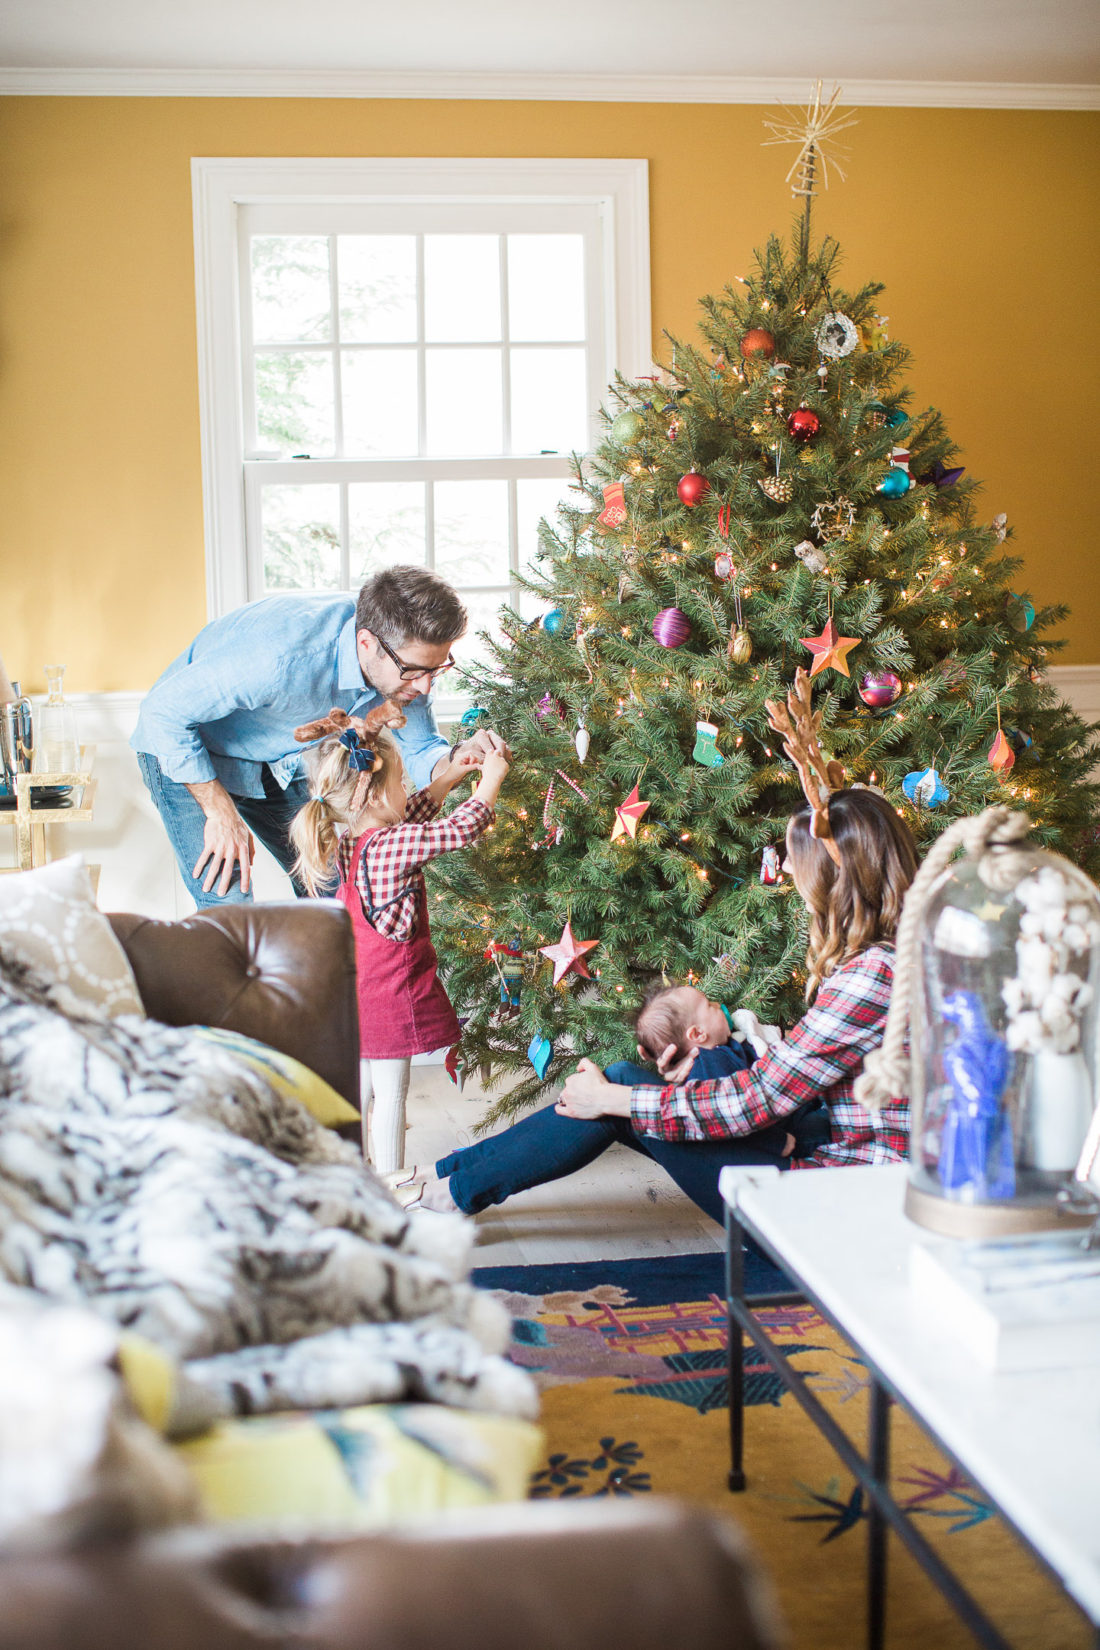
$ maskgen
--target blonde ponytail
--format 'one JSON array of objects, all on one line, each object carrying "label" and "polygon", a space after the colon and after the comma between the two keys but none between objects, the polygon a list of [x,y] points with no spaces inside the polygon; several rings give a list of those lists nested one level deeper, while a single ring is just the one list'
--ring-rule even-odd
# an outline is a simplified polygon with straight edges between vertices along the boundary
[{"label": "blonde ponytail", "polygon": [[325,796],[312,797],[295,816],[291,823],[289,836],[298,855],[292,871],[315,897],[333,881],[338,840],[337,819]]}]

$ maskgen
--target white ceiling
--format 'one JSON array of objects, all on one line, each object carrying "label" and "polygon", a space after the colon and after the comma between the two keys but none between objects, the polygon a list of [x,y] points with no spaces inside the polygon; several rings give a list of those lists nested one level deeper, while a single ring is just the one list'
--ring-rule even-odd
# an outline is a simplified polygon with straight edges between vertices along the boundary
[{"label": "white ceiling", "polygon": [[[822,76],[859,92],[854,83],[887,81],[1082,86],[1100,83],[1100,10],[1093,0],[766,0],[496,0],[206,0],[4,0],[0,12],[0,67],[42,71],[270,71],[493,76],[691,77],[701,89],[721,78],[791,83]],[[20,89],[6,76],[4,89]]]}]

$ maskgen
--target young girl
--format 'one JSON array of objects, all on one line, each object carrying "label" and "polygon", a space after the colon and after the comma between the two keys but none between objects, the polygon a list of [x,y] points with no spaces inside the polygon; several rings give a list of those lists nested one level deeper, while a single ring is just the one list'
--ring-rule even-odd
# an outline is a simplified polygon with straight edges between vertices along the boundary
[{"label": "young girl", "polygon": [[447,793],[478,763],[476,758],[454,761],[427,787],[407,797],[400,753],[378,720],[397,726],[402,719],[391,707],[379,708],[365,721],[334,709],[328,717],[296,730],[297,739],[322,741],[312,757],[311,799],[292,821],[291,838],[298,855],[295,869],[312,893],[328,892],[335,872],[339,875],[338,898],[348,907],[355,933],[363,1081],[362,1101],[364,1152],[367,1156],[367,1108],[373,1094],[371,1133],[374,1166],[383,1173],[403,1167],[406,1104],[411,1056],[449,1046],[459,1040],[460,1026],[437,973],[437,957],[430,937],[423,867],[432,858],[475,842],[494,820],[493,808],[509,763],[497,750],[481,760],[482,773],[473,795],[443,820],[434,819]]},{"label": "young girl", "polygon": [[[666,1047],[657,1063],[666,1085],[626,1061],[603,1072],[585,1058],[566,1083],[558,1103],[436,1163],[433,1170],[414,1171],[399,1193],[405,1203],[474,1213],[521,1190],[572,1173],[618,1140],[658,1161],[689,1196],[719,1223],[724,1216],[717,1185],[720,1170],[728,1164],[771,1163],[787,1168],[902,1160],[908,1145],[908,1100],[900,1097],[873,1114],[854,1102],[853,1085],[867,1054],[882,1042],[893,977],[893,945],[905,893],[918,867],[912,834],[882,794],[863,787],[832,789],[808,776],[807,748],[820,760],[812,728],[793,746],[810,805],[793,815],[786,832],[787,870],[811,914],[806,1012],[784,1040],[768,1049],[751,1067],[716,1079],[683,1082],[697,1049],[680,1059],[674,1044]],[[784,1124],[792,1137],[777,1145],[774,1124]],[[809,1102],[823,1105],[804,1112],[805,1128],[794,1117]],[[835,785],[836,764],[820,764]]]}]

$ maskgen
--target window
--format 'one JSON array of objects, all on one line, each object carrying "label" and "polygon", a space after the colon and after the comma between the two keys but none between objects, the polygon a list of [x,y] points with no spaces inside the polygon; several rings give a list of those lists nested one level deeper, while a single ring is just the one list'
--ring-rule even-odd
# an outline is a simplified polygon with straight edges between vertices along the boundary
[{"label": "window", "polygon": [[378,567],[405,560],[434,567],[458,589],[471,613],[471,632],[490,627],[502,602],[520,600],[513,576],[534,556],[538,522],[568,493],[569,455],[593,444],[595,414],[616,367],[632,376],[646,371],[650,352],[644,162],[203,161],[194,162],[205,516],[210,614],[276,590],[353,590]]}]

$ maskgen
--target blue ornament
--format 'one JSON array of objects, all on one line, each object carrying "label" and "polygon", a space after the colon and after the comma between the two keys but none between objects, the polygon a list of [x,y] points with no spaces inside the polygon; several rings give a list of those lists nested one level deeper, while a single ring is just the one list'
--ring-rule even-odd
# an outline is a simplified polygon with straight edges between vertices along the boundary
[{"label": "blue ornament", "polygon": [[1017,728],[1009,730],[1008,736],[1010,744],[1017,756],[1021,756],[1032,749],[1033,740],[1026,732]]},{"label": "blue ornament", "polygon": [[546,632],[552,636],[564,635],[568,636],[573,628],[572,621],[568,619],[565,613],[559,609],[553,609],[543,617],[542,624]]},{"label": "blue ornament", "polygon": [[1026,597],[1010,590],[1005,603],[1006,610],[1011,627],[1021,633],[1031,628],[1035,618],[1035,610],[1033,605]]},{"label": "blue ornament", "polygon": [[460,725],[464,727],[471,727],[475,725],[480,718],[488,716],[489,712],[485,708],[475,706],[466,710],[461,717],[460,721]]},{"label": "blue ornament", "polygon": [[912,479],[907,470],[899,466],[893,466],[883,478],[877,487],[877,491],[885,497],[892,499],[903,497],[909,490],[912,485]]},{"label": "blue ornament", "polygon": [[902,789],[908,800],[917,806],[922,806],[934,811],[940,804],[950,799],[950,792],[942,781],[934,766],[921,770],[915,771],[906,775],[902,782]]},{"label": "blue ornament", "polygon": [[527,1051],[527,1056],[541,1081],[544,1077],[553,1053],[553,1043],[542,1034],[536,1033],[529,1045]]},{"label": "blue ornament", "polygon": [[885,420],[887,428],[896,428],[909,421],[909,416],[905,411],[900,408],[892,408],[887,411]]}]

